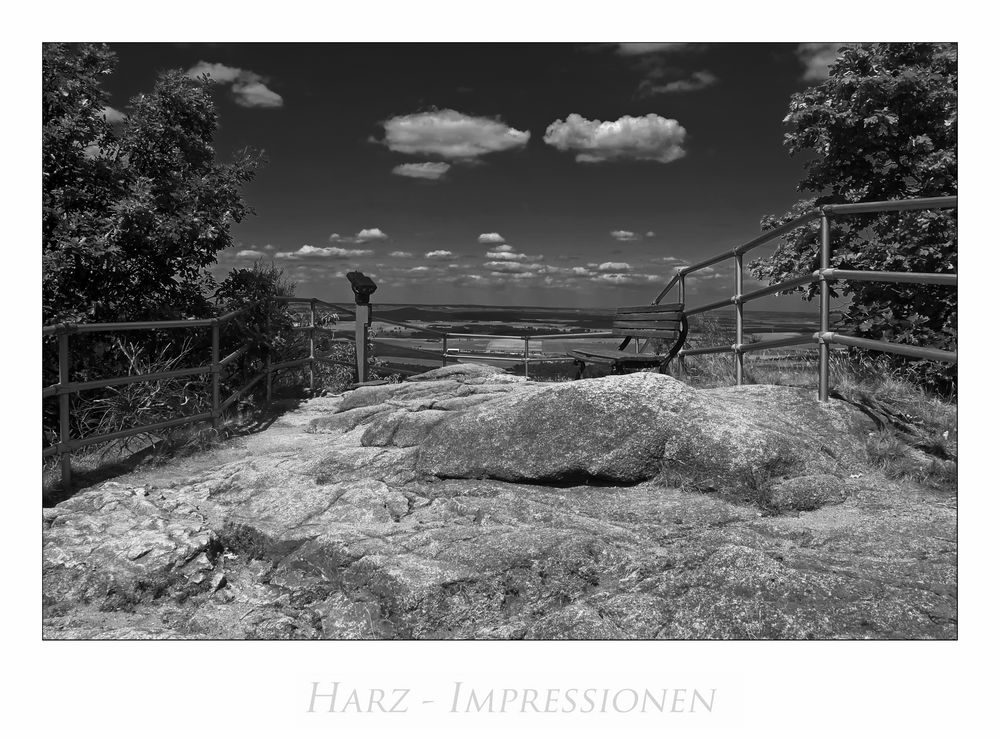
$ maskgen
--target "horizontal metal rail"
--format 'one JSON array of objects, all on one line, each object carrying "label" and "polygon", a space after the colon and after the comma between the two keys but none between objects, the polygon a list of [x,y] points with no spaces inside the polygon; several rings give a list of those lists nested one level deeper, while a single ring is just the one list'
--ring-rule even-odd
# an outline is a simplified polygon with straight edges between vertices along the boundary
[{"label": "horizontal metal rail", "polygon": [[255,342],[248,342],[224,358],[219,361],[220,367],[224,367],[237,359],[255,346]]},{"label": "horizontal metal rail", "polygon": [[864,203],[836,204],[821,206],[820,210],[830,215],[846,215],[885,211],[923,210],[957,208],[958,196],[944,196],[938,197],[868,202]]},{"label": "horizontal metal rail", "polygon": [[43,398],[55,395],[69,394],[89,390],[164,379],[170,379],[193,375],[210,373],[214,370],[211,364],[198,367],[179,369],[141,375],[134,375],[83,382],[72,382],[65,385],[54,385],[43,389]]},{"label": "horizontal metal rail", "polygon": [[720,308],[729,306],[733,304],[733,298],[728,298],[690,309],[685,309],[684,313],[688,316],[719,309]]},{"label": "horizontal metal rail", "polygon": [[819,271],[827,280],[838,280],[872,282],[888,282],[926,284],[935,284],[953,286],[957,286],[958,282],[957,274],[941,273],[921,273],[903,272],[843,270],[831,268]]},{"label": "horizontal metal rail", "polygon": [[446,333],[445,336],[450,339],[455,338],[467,338],[490,339],[515,339],[523,341],[525,337],[524,335],[483,334],[459,333]]},{"label": "horizontal metal rail", "polygon": [[354,315],[355,311],[353,309],[345,308],[341,305],[332,303],[316,298],[303,298],[291,296],[276,296],[272,298],[275,302],[290,303],[314,303],[318,306],[333,308]]},{"label": "horizontal metal rail", "polygon": [[734,296],[734,300],[737,299],[741,302],[745,303],[760,297],[768,296],[812,282],[818,281],[820,279],[818,271],[810,274],[803,275],[780,282],[773,285],[747,292],[739,296]]},{"label": "horizontal metal rail", "polygon": [[328,364],[333,364],[346,367],[355,368],[355,363],[326,357],[316,356],[314,359],[315,361]]},{"label": "horizontal metal rail", "polygon": [[[768,231],[733,249],[731,255],[743,255],[755,248],[768,243],[792,231],[805,225],[821,216],[821,209],[814,209]],[[694,270],[684,269],[685,274]]]},{"label": "horizontal metal rail", "polygon": [[925,359],[947,363],[958,363],[957,352],[952,352],[930,348],[907,345],[897,343],[874,340],[828,332],[821,333],[817,332],[816,338],[827,343],[837,344],[870,350],[891,353],[909,357]]},{"label": "horizontal metal rail", "polygon": [[676,356],[690,356],[707,354],[726,353],[733,353],[733,345],[715,345],[717,346],[703,347],[697,347],[686,349],[681,349]]},{"label": "horizontal metal rail", "polygon": [[129,436],[138,435],[176,426],[212,419],[214,413],[208,412],[191,415],[147,425],[66,442],[60,442],[43,450],[43,457],[55,453],[61,454],[72,451],[82,447]]},{"label": "horizontal metal rail", "polygon": [[232,395],[221,404],[218,410],[219,413],[224,412],[228,407],[260,381],[267,376],[267,372],[262,372],[256,376],[248,383],[243,387],[233,392]]},{"label": "horizontal metal rail", "polygon": [[[615,338],[620,335],[612,332],[593,332],[591,333],[565,334],[556,334],[528,335],[527,337],[530,341],[562,339],[569,340],[582,340],[600,338]],[[452,336],[460,336],[453,333]]]},{"label": "horizontal metal rail", "polygon": [[739,344],[734,347],[735,351],[746,353],[798,345],[807,344],[817,344],[818,340],[815,334],[809,334],[779,339],[767,340],[751,343]]},{"label": "horizontal metal rail", "polygon": [[526,360],[522,354],[501,355],[497,354],[479,354],[472,353],[468,354],[453,354],[441,355],[448,360],[465,359],[482,359],[498,361],[522,363],[526,361],[533,363],[547,361],[570,361],[567,357],[563,356],[549,357],[528,357]]}]

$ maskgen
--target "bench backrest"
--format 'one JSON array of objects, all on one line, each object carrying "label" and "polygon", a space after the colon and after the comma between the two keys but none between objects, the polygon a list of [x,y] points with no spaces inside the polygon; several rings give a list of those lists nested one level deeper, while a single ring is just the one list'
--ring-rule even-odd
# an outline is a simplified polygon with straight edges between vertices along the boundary
[{"label": "bench backrest", "polygon": [[684,324],[683,303],[665,303],[657,305],[648,305],[618,308],[612,324],[612,332],[618,336],[642,339],[656,338],[674,342],[686,333]]}]

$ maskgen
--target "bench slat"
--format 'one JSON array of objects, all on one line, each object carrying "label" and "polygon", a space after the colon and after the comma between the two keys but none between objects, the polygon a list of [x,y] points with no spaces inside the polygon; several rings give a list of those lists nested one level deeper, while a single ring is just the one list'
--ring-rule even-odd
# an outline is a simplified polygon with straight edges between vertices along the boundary
[{"label": "bench slat", "polygon": [[679,330],[640,329],[629,327],[627,328],[614,328],[613,332],[622,337],[626,336],[644,338],[664,338],[670,340],[675,339],[679,337]]},{"label": "bench slat", "polygon": [[631,313],[647,313],[670,312],[675,312],[679,313],[683,311],[684,305],[680,303],[663,303],[659,304],[649,304],[640,306],[620,307],[616,310],[618,314]]},{"label": "bench slat", "polygon": [[620,361],[659,365],[667,357],[663,355],[636,354],[633,352],[613,350],[571,350],[569,354],[580,359],[593,360],[604,359],[610,361]]},{"label": "bench slat", "polygon": [[680,329],[681,320],[659,320],[655,321],[649,320],[623,320],[619,317],[614,320],[612,324],[613,329],[657,329],[663,331],[671,331],[678,332]]}]

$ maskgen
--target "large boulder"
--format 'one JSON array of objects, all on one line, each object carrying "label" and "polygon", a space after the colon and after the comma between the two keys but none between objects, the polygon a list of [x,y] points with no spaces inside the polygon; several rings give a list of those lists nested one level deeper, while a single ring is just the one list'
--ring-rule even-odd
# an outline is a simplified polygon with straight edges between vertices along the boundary
[{"label": "large boulder", "polygon": [[871,424],[861,412],[843,403],[819,404],[811,390],[771,386],[753,386],[701,392],[667,376],[647,372],[544,386],[531,393],[512,393],[437,421],[419,446],[417,471],[448,478],[491,478],[512,481],[564,484],[583,483],[633,483],[663,474],[672,482],[688,484],[703,490],[754,490],[766,488],[770,480],[809,474],[827,474],[853,467],[860,451],[858,435]]}]

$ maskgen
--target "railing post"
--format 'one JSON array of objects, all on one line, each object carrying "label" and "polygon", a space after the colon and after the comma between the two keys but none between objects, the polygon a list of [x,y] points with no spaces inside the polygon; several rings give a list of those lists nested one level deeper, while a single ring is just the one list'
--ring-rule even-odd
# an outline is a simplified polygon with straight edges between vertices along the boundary
[{"label": "railing post", "polygon": [[442,367],[448,366],[447,365],[448,337],[446,333],[442,338]]},{"label": "railing post", "polygon": [[214,319],[212,325],[212,422],[214,430],[219,428],[220,384],[220,327],[218,319]]},{"label": "railing post", "polygon": [[315,337],[316,315],[316,309],[315,298],[310,300],[310,320],[309,343],[309,384],[310,394],[315,394],[315,376],[314,372],[315,354]]},{"label": "railing post", "polygon": [[[70,377],[69,331],[63,330],[58,337],[59,367],[59,377],[60,391],[64,390],[68,386]],[[60,410],[60,445],[66,445],[70,439],[70,398],[68,393],[60,392],[59,398]],[[61,478],[65,492],[70,492],[72,484],[72,474],[71,455],[64,447],[60,450]]]},{"label": "railing post", "polygon": [[743,259],[741,254],[735,253],[735,289],[734,298],[736,313],[735,333],[734,356],[736,385],[742,385],[744,378],[744,358],[741,346],[743,342],[743,303],[742,299],[743,285]]},{"label": "railing post", "polygon": [[270,404],[272,400],[272,368],[271,345],[273,344],[271,312],[277,305],[277,301],[268,301],[265,328],[266,343],[263,350],[266,352],[265,363],[266,402]]},{"label": "railing post", "polygon": [[367,304],[360,304],[356,306],[355,320],[356,328],[355,333],[356,355],[358,383],[368,382],[368,352],[367,348],[371,306]]},{"label": "railing post", "polygon": [[[678,299],[683,309],[685,302],[686,291],[685,288],[685,281],[686,273],[681,273],[678,283]],[[679,379],[682,379],[687,376],[686,363],[685,357],[682,355],[678,357],[678,369]]]},{"label": "railing post", "polygon": [[[821,278],[820,285],[820,332],[821,336],[829,331],[829,318],[830,286],[822,271],[829,268],[831,259],[830,228],[829,216],[824,208],[821,219],[821,238],[820,261]],[[826,403],[829,399],[829,345],[820,337],[819,344],[819,376],[818,399]]]},{"label": "railing post", "polygon": [[529,339],[526,335],[524,338],[524,363],[525,377],[527,380],[529,373]]}]

